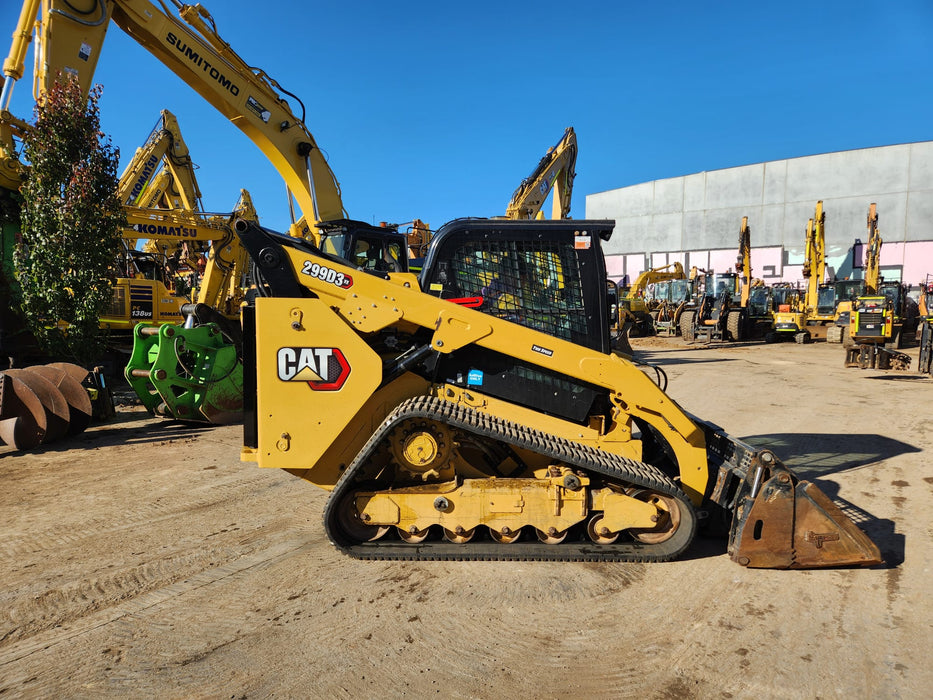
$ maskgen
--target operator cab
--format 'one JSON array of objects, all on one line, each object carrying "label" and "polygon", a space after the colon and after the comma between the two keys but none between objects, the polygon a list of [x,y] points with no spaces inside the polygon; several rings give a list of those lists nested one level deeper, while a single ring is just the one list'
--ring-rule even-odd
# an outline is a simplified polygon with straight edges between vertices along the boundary
[{"label": "operator cab", "polygon": [[820,286],[817,292],[816,314],[819,316],[832,316],[836,310],[837,291],[836,285],[832,284]]},{"label": "operator cab", "polygon": [[748,304],[749,316],[753,318],[760,318],[767,317],[771,312],[771,297],[769,288],[762,286],[752,288],[749,292]]},{"label": "operator cab", "polygon": [[324,253],[344,259],[361,270],[378,274],[385,273],[408,272],[408,257],[407,237],[392,228],[371,226],[361,222],[342,220],[330,222],[322,222],[319,226],[322,232],[321,249]]},{"label": "operator cab", "polygon": [[419,279],[424,292],[602,352],[610,352],[610,319],[605,262],[600,243],[611,236],[614,222],[602,220],[540,220],[458,219],[443,226],[434,236]]}]

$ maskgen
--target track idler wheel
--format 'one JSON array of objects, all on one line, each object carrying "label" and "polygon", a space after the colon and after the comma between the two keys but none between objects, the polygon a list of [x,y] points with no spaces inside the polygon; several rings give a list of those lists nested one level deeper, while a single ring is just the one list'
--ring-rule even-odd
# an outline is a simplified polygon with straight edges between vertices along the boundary
[{"label": "track idler wheel", "polygon": [[629,530],[635,539],[646,544],[659,544],[668,540],[674,535],[680,525],[681,519],[680,507],[676,499],[666,495],[647,492],[637,492],[634,497],[654,505],[658,510],[658,524],[652,528],[633,528]]},{"label": "track idler wheel", "polygon": [[742,484],[734,514],[729,546],[730,557],[741,565],[754,568],[818,568],[855,565],[872,565],[883,563],[878,547],[820,489],[810,482],[800,480],[769,451],[765,450],[756,455]]}]

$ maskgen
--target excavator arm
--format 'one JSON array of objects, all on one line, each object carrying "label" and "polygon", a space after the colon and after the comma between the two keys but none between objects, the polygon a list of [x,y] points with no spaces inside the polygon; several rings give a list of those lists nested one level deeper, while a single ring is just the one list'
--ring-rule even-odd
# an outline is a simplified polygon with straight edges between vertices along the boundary
[{"label": "excavator arm", "polygon": [[530,175],[524,179],[514,193],[507,207],[505,217],[509,219],[533,219],[541,216],[541,209],[550,192],[554,190],[552,213],[552,219],[563,219],[569,216],[577,150],[576,136],[572,127],[568,127],[559,142],[547,152]]},{"label": "excavator arm", "polygon": [[[260,69],[250,66],[222,39],[209,12],[199,4],[189,5],[172,0],[177,16],[169,11],[168,2],[141,0],[46,0],[25,0],[9,58],[4,65],[5,81],[0,109],[7,109],[14,81],[22,77],[25,54],[33,29],[38,37],[35,88],[37,99],[59,74],[76,76],[85,90],[89,90],[110,20],[169,68],[241,130],[260,148],[284,179],[318,242],[316,222],[345,218],[338,182],[303,119],[292,112],[287,97],[300,102]],[[3,134],[5,156],[13,157],[12,130],[8,127]]]},{"label": "excavator arm", "polygon": [[868,237],[865,260],[865,296],[877,294],[880,286],[880,255],[883,242],[878,227],[878,215],[875,203],[871,203],[867,217]]},{"label": "excavator arm", "polygon": [[825,254],[825,213],[820,199],[816,205],[814,218],[808,221],[805,251],[805,260],[802,273],[807,282],[804,304],[806,312],[811,316],[816,314],[819,287],[825,280],[826,259]]},{"label": "excavator arm", "polygon": [[751,254],[750,231],[748,224],[748,216],[742,218],[739,236],[738,249],[738,254],[735,268],[738,273],[741,287],[740,298],[740,306],[747,309],[751,286],[752,279],[751,274]]},{"label": "excavator arm", "polygon": [[682,264],[676,261],[667,265],[653,268],[643,272],[638,276],[625,296],[628,300],[644,296],[644,293],[648,285],[662,281],[686,279]]}]

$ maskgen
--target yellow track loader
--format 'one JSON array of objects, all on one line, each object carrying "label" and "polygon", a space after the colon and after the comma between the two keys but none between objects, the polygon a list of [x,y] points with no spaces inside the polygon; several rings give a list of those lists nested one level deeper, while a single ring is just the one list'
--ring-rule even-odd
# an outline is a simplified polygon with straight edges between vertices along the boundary
[{"label": "yellow track loader", "polygon": [[436,232],[420,275],[358,270],[304,241],[266,230],[252,222],[237,222],[236,230],[251,257],[257,297],[243,312],[245,409],[243,459],[287,471],[331,492],[323,515],[327,535],[340,551],[364,559],[483,559],[601,561],[665,561],[687,552],[701,523],[730,521],[729,552],[733,560],[748,567],[807,568],[880,563],[879,549],[815,485],[798,479],[769,449],[757,450],[686,412],[633,363],[609,352],[609,303],[601,242],[612,234],[613,221],[457,219]]}]

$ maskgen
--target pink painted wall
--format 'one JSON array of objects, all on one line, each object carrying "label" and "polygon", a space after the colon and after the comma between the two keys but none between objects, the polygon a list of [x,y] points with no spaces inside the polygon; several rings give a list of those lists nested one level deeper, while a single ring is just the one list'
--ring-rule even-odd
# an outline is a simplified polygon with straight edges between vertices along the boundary
[{"label": "pink painted wall", "polygon": [[[888,279],[898,279],[915,286],[926,280],[927,275],[933,275],[933,241],[883,243],[881,255],[882,274]],[[782,246],[752,248],[751,256],[753,277],[762,279],[768,284],[779,282],[802,283],[802,256],[795,252],[792,260]],[[736,260],[736,249],[717,249],[715,250],[675,251],[649,254],[651,267],[658,267],[676,261],[682,262],[686,270],[692,266],[718,272],[733,271]],[[607,255],[607,268],[610,278],[618,281],[627,277],[630,283],[645,269],[645,255],[641,254]],[[847,258],[848,254],[830,257],[826,262],[833,271],[839,269]],[[854,255],[857,262],[864,259],[864,245],[856,247]]]}]

